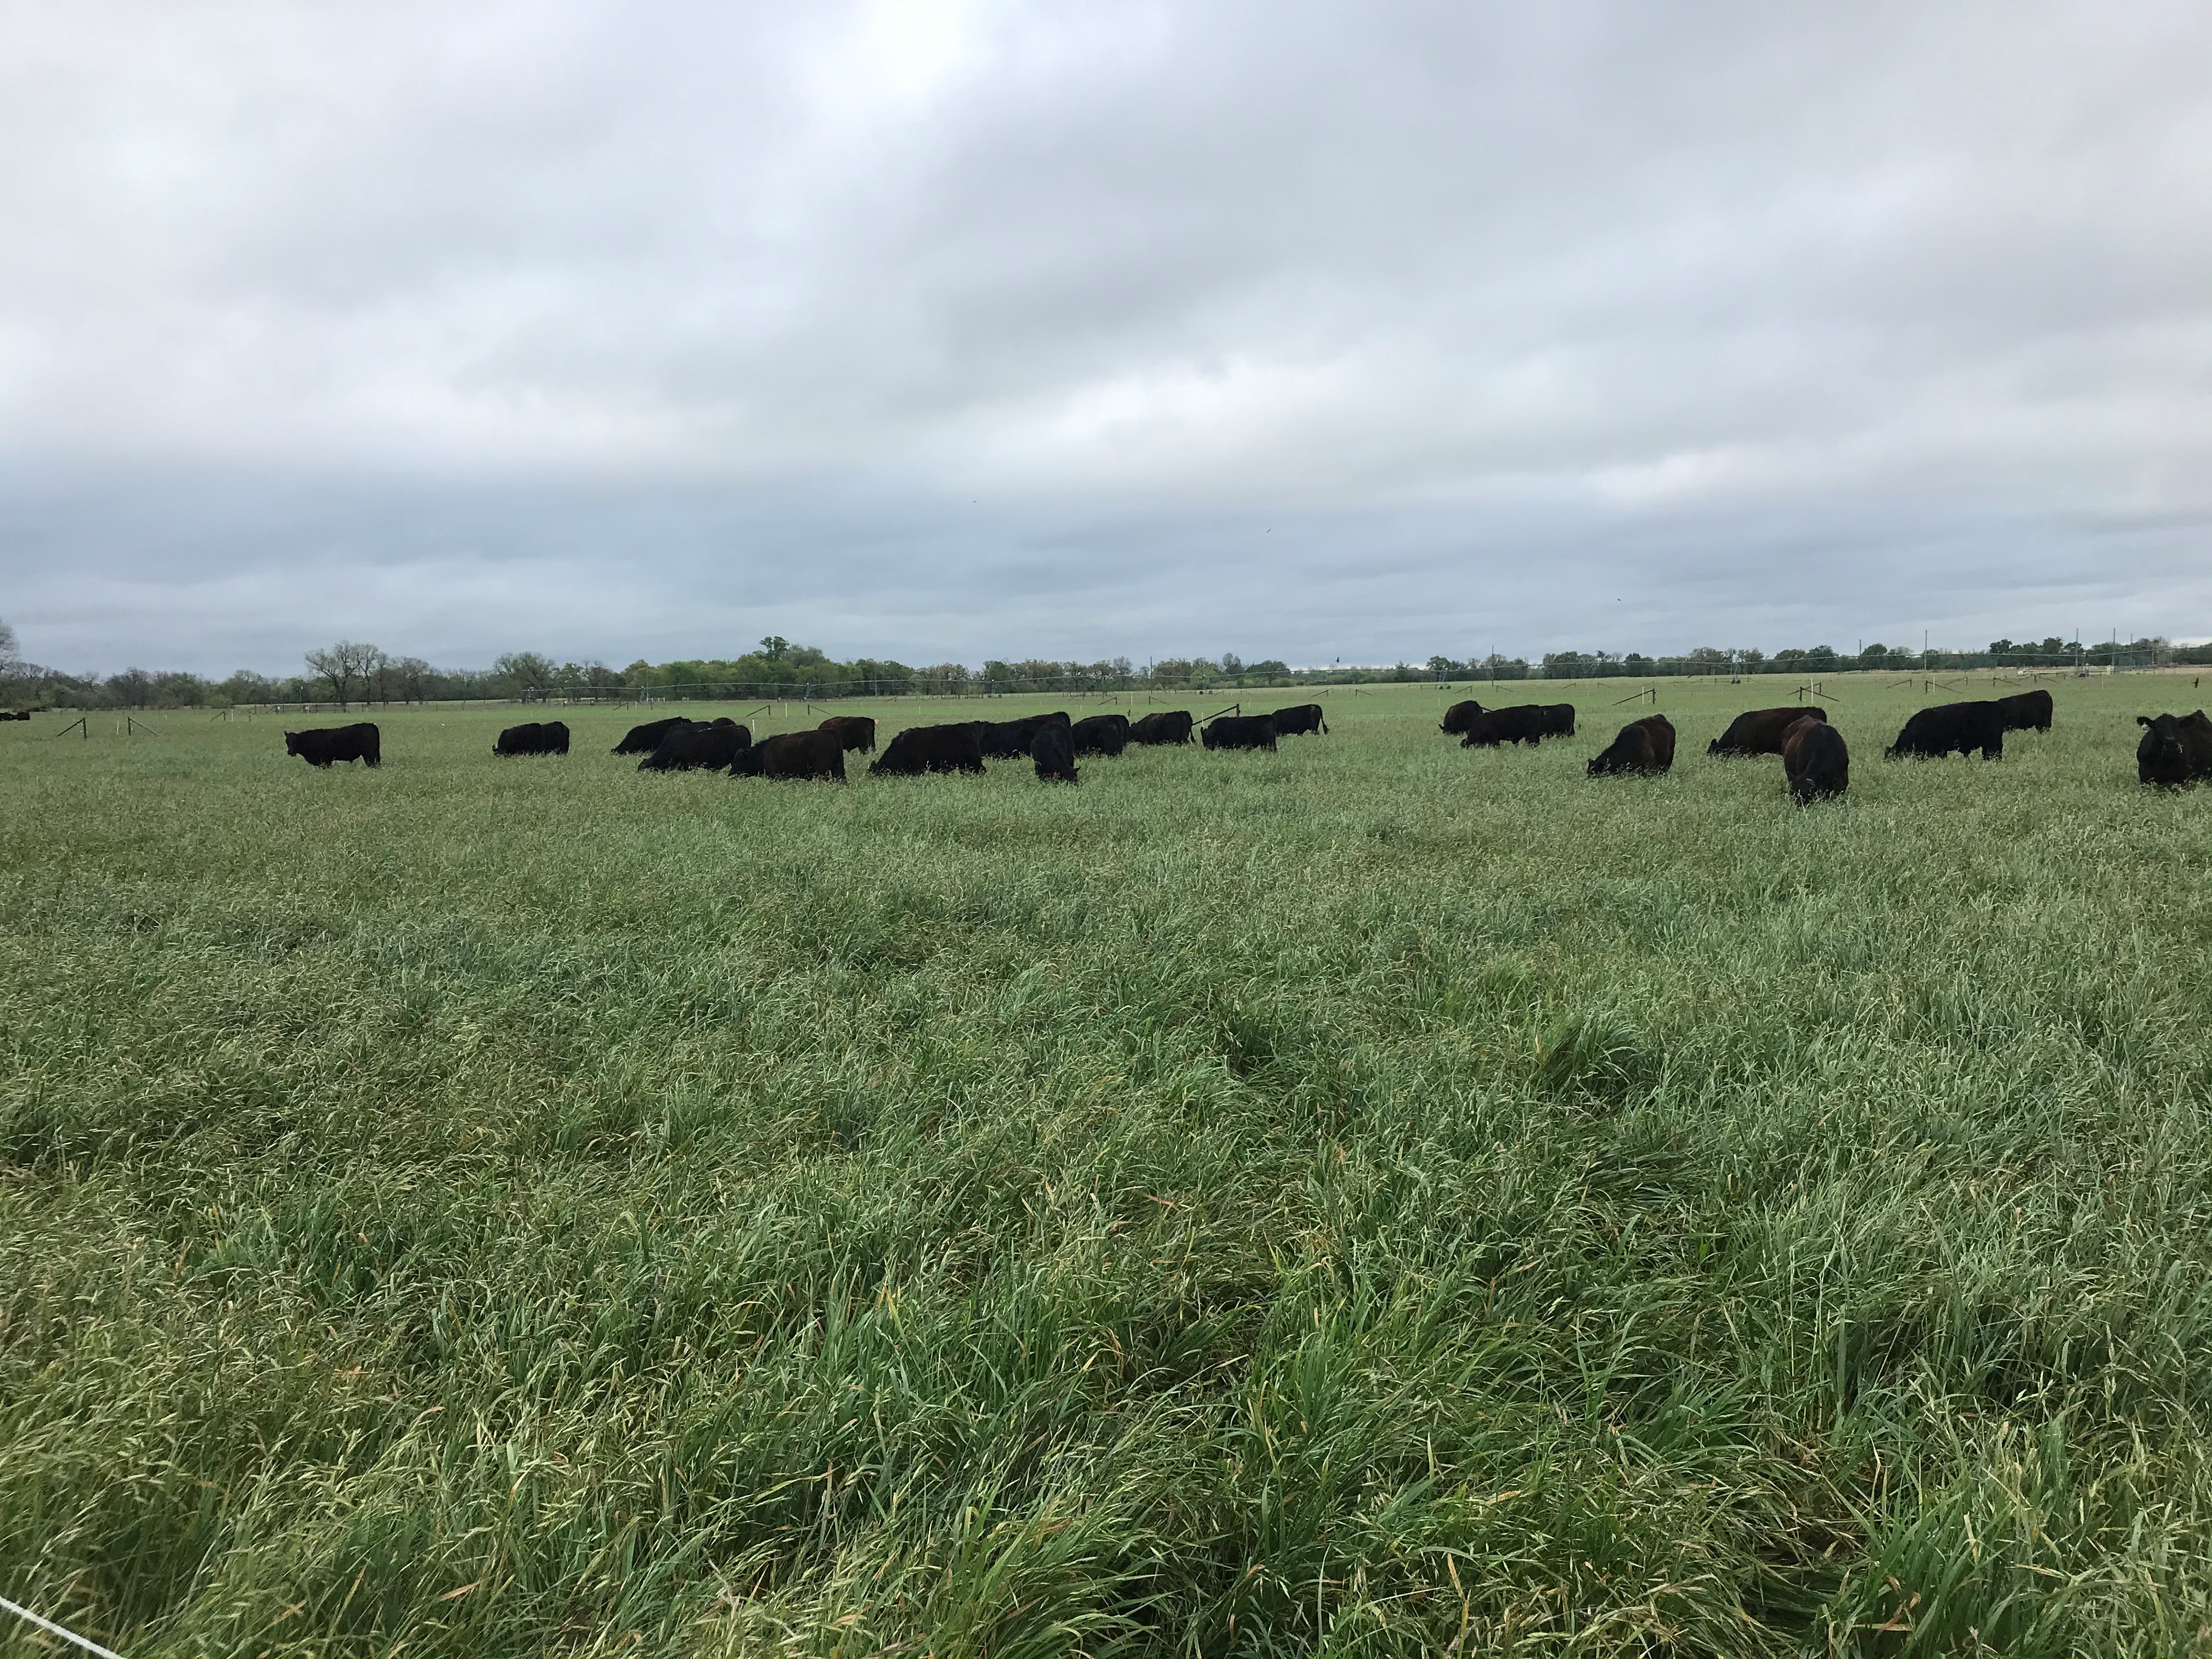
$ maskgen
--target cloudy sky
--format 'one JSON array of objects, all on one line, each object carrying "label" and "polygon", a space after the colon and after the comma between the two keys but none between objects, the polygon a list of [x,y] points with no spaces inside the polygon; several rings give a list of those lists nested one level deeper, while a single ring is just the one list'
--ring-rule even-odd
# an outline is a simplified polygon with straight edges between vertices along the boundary
[{"label": "cloudy sky", "polygon": [[0,606],[33,659],[67,668],[295,669],[302,649],[343,635],[459,665],[518,647],[608,660],[732,653],[766,633],[906,661],[1222,652],[1318,663],[1549,649],[1984,641],[1999,634],[2212,634],[2212,9],[2197,0],[2082,3],[1249,3],[509,4],[0,4]]}]

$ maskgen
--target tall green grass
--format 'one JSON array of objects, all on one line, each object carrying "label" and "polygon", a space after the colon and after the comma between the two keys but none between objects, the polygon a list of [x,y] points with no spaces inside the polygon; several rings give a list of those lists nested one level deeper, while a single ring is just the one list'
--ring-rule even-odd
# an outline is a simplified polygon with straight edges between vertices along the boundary
[{"label": "tall green grass", "polygon": [[2002,765],[1881,762],[1917,692],[1838,681],[1855,775],[1847,803],[1795,810],[1776,762],[1711,762],[1703,745],[1771,684],[1662,689],[1684,742],[1672,776],[1589,781],[1582,765],[1631,713],[1582,686],[1583,735],[1536,751],[1465,752],[1433,729],[1444,697],[1422,689],[1333,695],[1330,735],[1261,756],[1138,750],[1054,789],[1007,763],[987,776],[807,787],[637,773],[605,753],[627,717],[581,712],[567,760],[494,761],[498,713],[393,714],[379,772],[288,763],[274,722],[167,717],[157,736],[48,739],[53,717],[0,737],[0,1589],[131,1655],[928,1653],[2201,1653],[2212,1629],[2212,1149],[2206,798],[2138,790],[2129,715],[2196,701],[2164,680],[2062,684],[2056,732],[2015,737]]}]

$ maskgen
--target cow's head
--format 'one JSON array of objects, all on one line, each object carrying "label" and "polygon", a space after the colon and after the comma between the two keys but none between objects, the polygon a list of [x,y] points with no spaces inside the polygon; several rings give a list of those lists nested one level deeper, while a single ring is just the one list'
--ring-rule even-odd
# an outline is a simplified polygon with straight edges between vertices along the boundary
[{"label": "cow's head", "polygon": [[296,756],[301,753],[301,740],[303,734],[296,732],[286,732],[284,735],[286,744],[286,751],[289,756]]}]

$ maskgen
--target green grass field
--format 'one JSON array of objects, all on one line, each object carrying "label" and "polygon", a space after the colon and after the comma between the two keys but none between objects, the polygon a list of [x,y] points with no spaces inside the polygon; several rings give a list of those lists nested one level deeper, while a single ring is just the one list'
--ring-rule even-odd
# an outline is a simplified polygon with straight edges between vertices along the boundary
[{"label": "green grass field", "polygon": [[[385,766],[318,773],[283,756],[282,720],[155,715],[156,735],[51,738],[59,716],[0,728],[0,1589],[137,1659],[158,1655],[1642,1653],[2185,1654],[2212,1650],[2211,799],[2136,787],[2132,714],[2204,702],[2185,678],[2058,683],[2056,731],[2014,736],[2002,764],[1882,763],[1905,713],[1951,695],[1834,681],[1855,766],[1846,804],[1796,811],[1775,761],[1709,761],[1703,749],[1735,709],[1788,698],[1779,682],[1661,686],[1683,748],[1667,779],[1587,781],[1627,687],[1576,686],[1583,734],[1539,750],[1462,751],[1431,688],[1330,692],[1331,734],[1261,756],[1144,750],[1051,789],[1010,762],[987,776],[811,786],[639,774],[605,751],[635,714],[581,711],[566,760],[495,762],[490,740],[519,710],[383,714]],[[950,709],[879,704],[885,732]],[[0,1653],[48,1652],[10,1624]]]}]

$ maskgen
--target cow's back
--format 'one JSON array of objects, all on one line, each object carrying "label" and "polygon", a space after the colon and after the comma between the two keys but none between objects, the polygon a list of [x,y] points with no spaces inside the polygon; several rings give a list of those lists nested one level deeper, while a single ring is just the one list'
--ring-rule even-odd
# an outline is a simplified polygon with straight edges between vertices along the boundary
[{"label": "cow's back", "polygon": [[1792,797],[1800,806],[1817,799],[1839,798],[1848,788],[1848,748],[1841,734],[1825,720],[1808,718],[1795,722],[1785,734],[1782,753],[1785,776]]}]

